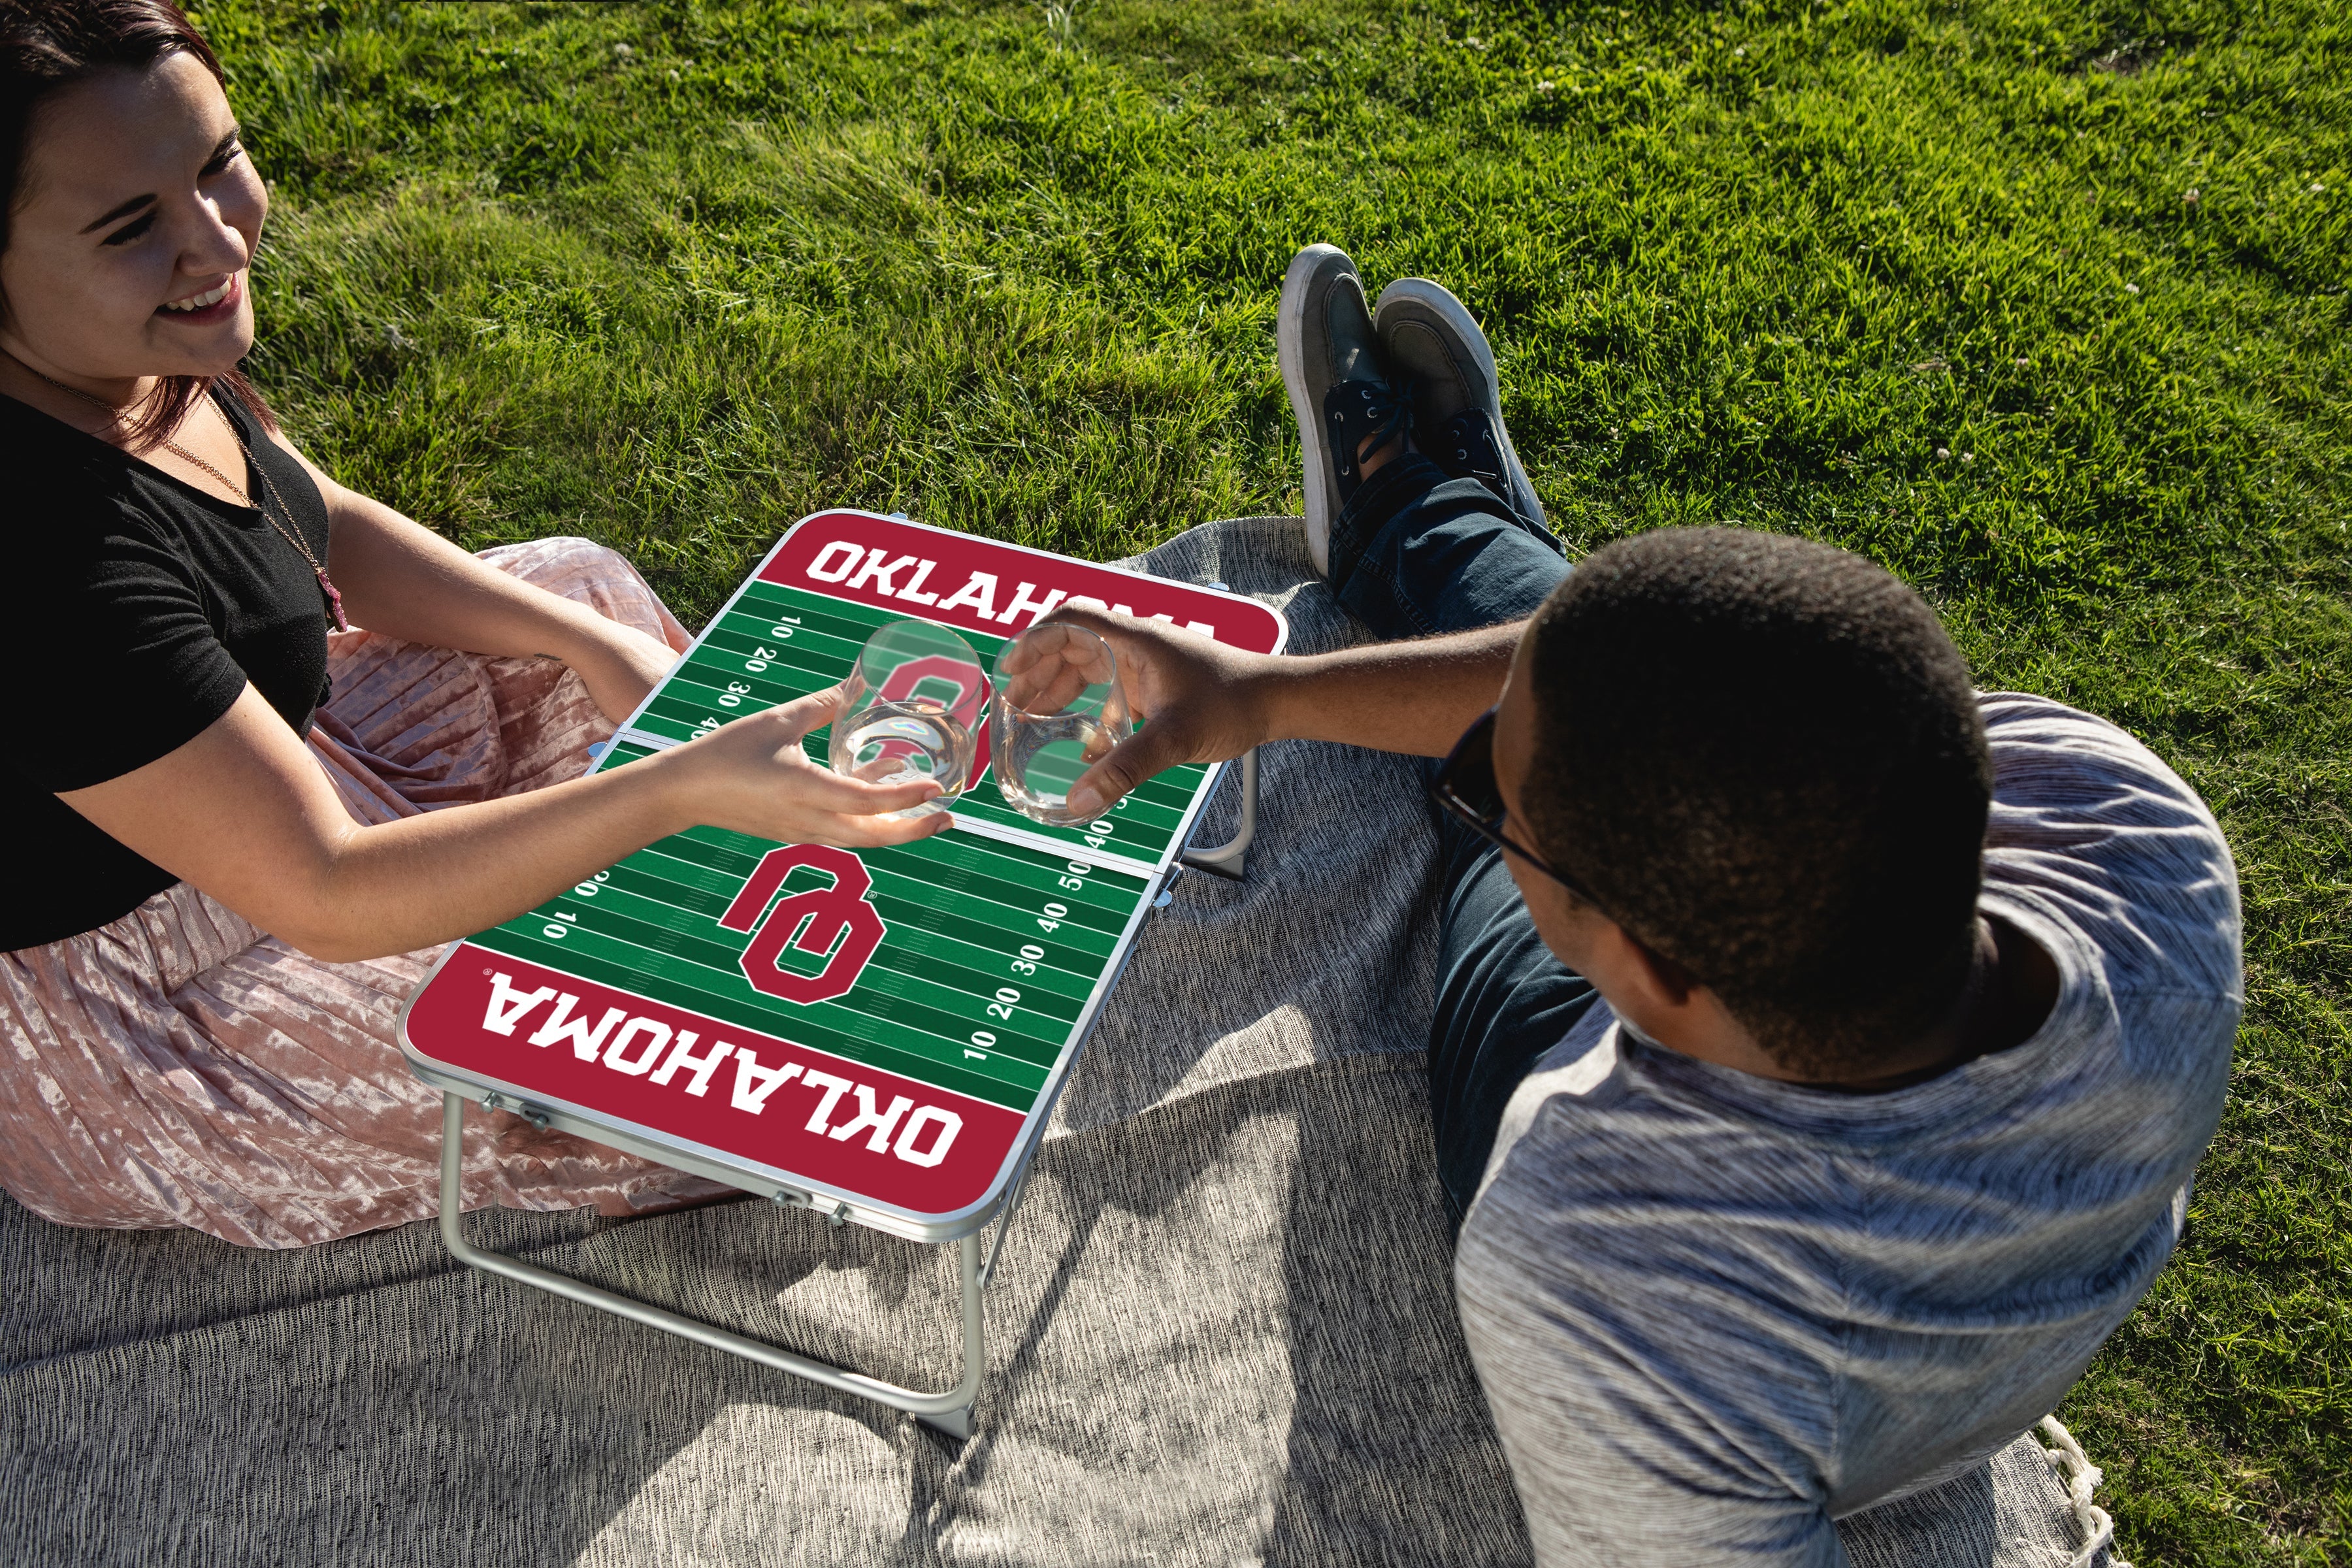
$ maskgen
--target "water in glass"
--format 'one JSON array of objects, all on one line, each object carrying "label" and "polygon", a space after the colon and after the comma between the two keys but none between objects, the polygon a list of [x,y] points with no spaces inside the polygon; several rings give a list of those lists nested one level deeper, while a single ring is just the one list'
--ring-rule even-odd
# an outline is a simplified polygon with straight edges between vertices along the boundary
[{"label": "water in glass", "polygon": [[911,816],[945,808],[965,791],[974,771],[987,684],[978,658],[954,631],[934,624],[908,620],[885,626],[869,638],[844,688],[846,713],[832,726],[828,756],[833,771],[870,782],[894,784],[930,779],[940,783],[942,794],[922,805],[890,816]]},{"label": "water in glass", "polygon": [[1112,648],[1096,634],[1067,623],[1044,623],[1008,643],[999,656],[991,712],[992,763],[1003,795],[1009,805],[1037,821],[1060,826],[1084,820],[1068,807],[1067,794],[1085,772],[1133,731]]}]

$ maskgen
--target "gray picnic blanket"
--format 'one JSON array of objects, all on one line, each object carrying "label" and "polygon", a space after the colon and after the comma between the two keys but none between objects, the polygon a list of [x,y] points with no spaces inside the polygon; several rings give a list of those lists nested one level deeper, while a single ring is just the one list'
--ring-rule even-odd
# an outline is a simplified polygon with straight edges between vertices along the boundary
[{"label": "gray picnic blanket", "polygon": [[[1265,749],[1260,831],[1244,883],[1188,875],[1155,917],[1065,1097],[987,1300],[989,1362],[974,1439],[956,1445],[900,1415],[454,1265],[428,1224],[288,1253],[248,1252],[196,1234],[67,1230],[0,1200],[0,1559],[21,1564],[1116,1563],[1525,1563],[1529,1546],[1452,1306],[1449,1244],[1431,1166],[1422,1046],[1433,998],[1432,834],[1409,763],[1346,748],[1290,742]],[[469,1222],[478,1239],[715,1321],[908,1384],[952,1381],[955,1255],[745,1201],[632,1222],[495,1211]],[[2075,1560],[2081,1528],[2039,1445],[2025,1436],[1976,1473],[1841,1527],[1854,1563],[1872,1568],[2053,1568]],[[1297,520],[1256,518],[1196,528],[1139,563],[1168,577],[1223,582],[1285,609],[1299,652],[1360,637],[1310,568]],[[1232,787],[1204,821],[1202,843],[1231,830]]]}]

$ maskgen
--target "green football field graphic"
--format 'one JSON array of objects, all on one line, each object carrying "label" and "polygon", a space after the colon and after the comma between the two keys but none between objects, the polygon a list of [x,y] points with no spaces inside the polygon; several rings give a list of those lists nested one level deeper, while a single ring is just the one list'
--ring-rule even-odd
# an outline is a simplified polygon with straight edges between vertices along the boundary
[{"label": "green football field graphic", "polygon": [[[905,846],[856,851],[873,881],[866,899],[885,926],[879,944],[847,994],[812,1003],[790,1002],[752,988],[742,966],[751,934],[719,923],[774,843],[702,826],[657,842],[528,913],[472,939],[479,946],[1022,1111],[1031,1110],[1156,884],[1118,861],[1161,862],[1209,771],[1193,765],[1155,777],[1097,826],[1048,828],[1004,805],[992,773],[952,806],[960,823],[998,825],[1056,847],[954,830]],[[838,683],[890,613],[756,580],[715,620],[631,724],[632,732],[677,740]],[[831,888],[830,874],[803,865],[784,877],[782,897]],[[776,965],[794,974],[820,974],[827,957],[784,947]],[[653,748],[622,739],[599,761],[598,771],[631,765]],[[1006,640],[960,630],[987,666]],[[825,765],[828,733],[819,729],[803,742],[813,761]]]},{"label": "green football field graphic", "polygon": [[[856,852],[874,879],[869,900],[887,927],[879,947],[847,995],[810,1005],[782,1001],[751,988],[740,964],[750,936],[719,926],[719,919],[772,842],[701,826],[655,844],[536,910],[472,939],[478,945],[691,1009],[1019,1110],[1029,1109],[1151,884],[1066,856],[952,832],[903,846]],[[827,886],[826,875],[801,867],[784,879],[785,895]],[[785,948],[782,965],[814,974],[824,961]],[[619,746],[602,766],[623,766],[648,753]]]}]

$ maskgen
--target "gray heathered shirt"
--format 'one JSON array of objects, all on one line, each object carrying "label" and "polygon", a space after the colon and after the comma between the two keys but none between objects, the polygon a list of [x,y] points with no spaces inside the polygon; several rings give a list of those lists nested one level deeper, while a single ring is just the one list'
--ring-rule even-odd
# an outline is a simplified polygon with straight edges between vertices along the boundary
[{"label": "gray heathered shirt", "polygon": [[2028,934],[2056,960],[2062,988],[2050,1017],[2031,1040],[1898,1092],[1859,1096],[1819,1092],[1701,1063],[1629,1037],[1599,1005],[1538,1066],[1513,1100],[1457,1256],[1457,1287],[1467,1338],[1510,1462],[1539,1563],[1632,1568],[1845,1563],[1833,1520],[1958,1474],[2049,1413],[2147,1288],[2179,1237],[2191,1171],[2217,1125],[2242,1000],[2241,920],[2233,863],[2213,817],[2172,771],[2116,726],[2037,697],[1982,697],[1996,776],[1980,907]]}]

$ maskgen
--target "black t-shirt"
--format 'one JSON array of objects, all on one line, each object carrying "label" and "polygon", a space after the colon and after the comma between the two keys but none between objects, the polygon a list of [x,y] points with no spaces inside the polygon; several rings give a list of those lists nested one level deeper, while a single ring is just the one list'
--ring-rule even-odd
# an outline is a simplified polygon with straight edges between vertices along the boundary
[{"label": "black t-shirt", "polygon": [[[311,567],[258,510],[216,499],[17,401],[0,395],[0,470],[11,474],[15,580],[0,621],[0,665],[16,675],[14,738],[0,769],[0,819],[16,825],[12,850],[0,864],[0,951],[37,945],[106,925],[177,879],[111,838],[57,797],[131,772],[175,750],[222,717],[249,681],[299,734],[327,698],[326,597]],[[216,396],[313,553],[326,561],[330,523],[320,492],[299,462],[266,437],[256,417],[225,393]]]}]

